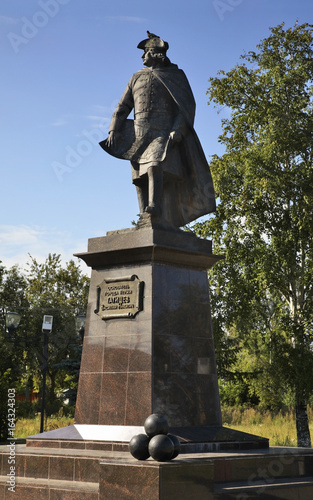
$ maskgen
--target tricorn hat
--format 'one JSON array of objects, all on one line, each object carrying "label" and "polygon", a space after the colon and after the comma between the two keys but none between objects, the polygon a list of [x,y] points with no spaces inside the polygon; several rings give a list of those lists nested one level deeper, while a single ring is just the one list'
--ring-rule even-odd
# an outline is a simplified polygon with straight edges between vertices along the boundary
[{"label": "tricorn hat", "polygon": [[147,31],[148,38],[142,41],[138,44],[137,48],[145,50],[150,48],[155,49],[160,49],[165,52],[168,50],[169,46],[168,42],[167,42],[163,40],[158,36],[154,34]]}]

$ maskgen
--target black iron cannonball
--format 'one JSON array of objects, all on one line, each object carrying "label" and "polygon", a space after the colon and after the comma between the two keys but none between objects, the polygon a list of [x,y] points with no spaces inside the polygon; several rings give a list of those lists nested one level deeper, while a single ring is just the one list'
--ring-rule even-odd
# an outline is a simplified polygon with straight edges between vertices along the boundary
[{"label": "black iron cannonball", "polygon": [[129,443],[129,450],[132,456],[137,459],[140,460],[145,460],[149,458],[150,454],[148,449],[149,441],[149,437],[144,434],[140,434],[133,436]]},{"label": "black iron cannonball", "polygon": [[179,439],[174,435],[170,434],[168,434],[168,437],[172,440],[174,447],[174,451],[172,457],[172,459],[176,458],[179,454],[181,450],[181,447]]},{"label": "black iron cannonball", "polygon": [[174,452],[174,445],[172,440],[167,435],[161,434],[152,437],[149,443],[148,449],[151,456],[154,460],[162,462],[171,460]]},{"label": "black iron cannonball", "polygon": [[152,414],[145,420],[144,427],[146,434],[151,438],[157,435],[162,434],[167,434],[169,430],[169,426],[167,418],[165,416],[157,414]]}]

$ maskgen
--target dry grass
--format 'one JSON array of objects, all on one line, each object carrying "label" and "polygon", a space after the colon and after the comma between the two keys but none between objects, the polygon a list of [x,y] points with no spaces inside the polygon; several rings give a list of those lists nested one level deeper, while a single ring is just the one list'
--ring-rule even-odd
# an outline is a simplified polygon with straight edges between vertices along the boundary
[{"label": "dry grass", "polygon": [[[296,426],[295,415],[293,411],[280,412],[274,415],[268,411],[262,413],[256,410],[252,409],[224,408],[222,412],[224,425],[233,429],[249,433],[268,438],[270,446],[297,446]],[[309,409],[308,413],[310,425],[311,436],[313,437],[313,409]]]},{"label": "dry grass", "polygon": [[[40,431],[40,416],[37,416],[33,419],[28,419],[24,418],[20,419],[16,422],[15,435],[16,438],[25,438],[32,435],[38,434]],[[62,417],[51,417],[47,418],[44,428],[45,431],[49,431],[70,425],[74,423],[74,418],[66,417]]]},{"label": "dry grass", "polygon": [[[223,416],[223,425],[233,429],[249,433],[270,439],[270,446],[297,446],[296,428],[295,415],[293,411],[281,412],[275,415],[269,412],[261,412],[254,409],[228,408],[223,408],[222,414]],[[33,419],[19,419],[16,424],[15,435],[16,438],[24,438],[39,433],[40,429],[40,415]],[[48,418],[45,424],[45,431],[48,431],[74,424],[74,419],[69,417],[52,417]],[[311,434],[313,440],[313,408],[309,408],[308,412]]]}]

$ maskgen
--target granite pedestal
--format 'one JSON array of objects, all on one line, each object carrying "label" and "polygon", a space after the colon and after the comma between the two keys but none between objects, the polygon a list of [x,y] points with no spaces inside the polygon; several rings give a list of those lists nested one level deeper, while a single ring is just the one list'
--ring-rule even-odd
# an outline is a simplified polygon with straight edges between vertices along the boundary
[{"label": "granite pedestal", "polygon": [[[268,439],[231,430],[222,426],[218,389],[207,275],[207,270],[220,258],[212,255],[211,242],[199,239],[190,233],[144,227],[132,229],[113,232],[104,237],[89,240],[88,252],[79,255],[92,269],[91,282],[75,419],[75,425],[29,437],[24,450],[24,476],[20,482],[21,499],[27,490],[32,493],[40,488],[52,498],[92,500],[113,499],[119,500],[155,498],[160,500],[218,498],[237,498],[238,494],[253,494],[253,498],[279,498],[281,492],[292,487],[311,494],[311,454],[306,460],[305,470],[290,470],[270,457],[270,475],[279,465],[279,478],[275,482],[279,496],[263,497],[258,483],[251,488],[250,480],[268,460]],[[179,437],[182,449],[180,456],[171,462],[160,463],[150,459],[145,462],[137,461],[129,454],[128,443],[133,435],[144,432],[143,424],[148,415],[159,412],[166,415],[170,424],[170,432]],[[28,478],[28,472],[40,457],[44,457],[49,466],[47,485]],[[274,483],[264,484],[271,492]],[[69,471],[63,479],[63,470]],[[302,455],[296,463],[301,464]]]},{"label": "granite pedestal", "polygon": [[10,452],[7,446],[0,446],[0,500],[148,500],[233,500],[246,499],[271,500],[275,499],[294,500],[313,500],[313,453],[312,449],[282,448],[273,448],[243,452],[232,452],[183,455],[170,462],[160,463],[150,459],[144,462],[135,460],[128,452],[109,452],[90,450],[71,449],[66,447],[52,448],[27,447],[23,445],[16,445],[15,490],[9,491],[8,476],[10,469]]},{"label": "granite pedestal", "polygon": [[[166,415],[172,427],[221,425],[221,418],[207,277],[207,270],[220,258],[212,255],[211,241],[197,239],[193,234],[180,231],[167,231],[149,228],[137,229],[112,232],[105,237],[90,239],[87,253],[78,254],[92,269],[90,292],[75,417],[76,424],[85,424],[141,426],[149,414],[158,413]],[[104,280],[116,284],[135,275],[143,286],[142,309],[133,317],[110,317],[103,319],[97,311],[98,287]]]},{"label": "granite pedestal", "polygon": [[268,439],[228,429],[222,426],[211,318],[207,271],[221,258],[213,255],[210,241],[197,238],[194,234],[179,230],[135,226],[137,228],[111,232],[104,237],[89,239],[87,253],[76,254],[92,268],[90,289],[74,426],[30,437],[27,441],[28,446],[59,446],[60,441],[66,446],[83,449],[126,450],[132,436],[144,431],[142,425],[151,413],[160,413],[168,418],[171,432],[179,438],[182,445],[182,453],[210,452],[224,450],[268,448]]}]

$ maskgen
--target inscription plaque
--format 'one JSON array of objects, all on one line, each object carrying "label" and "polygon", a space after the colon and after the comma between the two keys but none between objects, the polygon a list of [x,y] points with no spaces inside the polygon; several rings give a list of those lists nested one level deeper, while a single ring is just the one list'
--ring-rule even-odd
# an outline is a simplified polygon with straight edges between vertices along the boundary
[{"label": "inscription plaque", "polygon": [[137,313],[143,310],[143,292],[144,282],[139,280],[138,276],[134,275],[128,277],[109,279],[105,279],[97,288],[97,305],[94,312],[100,316],[104,320],[116,318],[134,318]]}]

